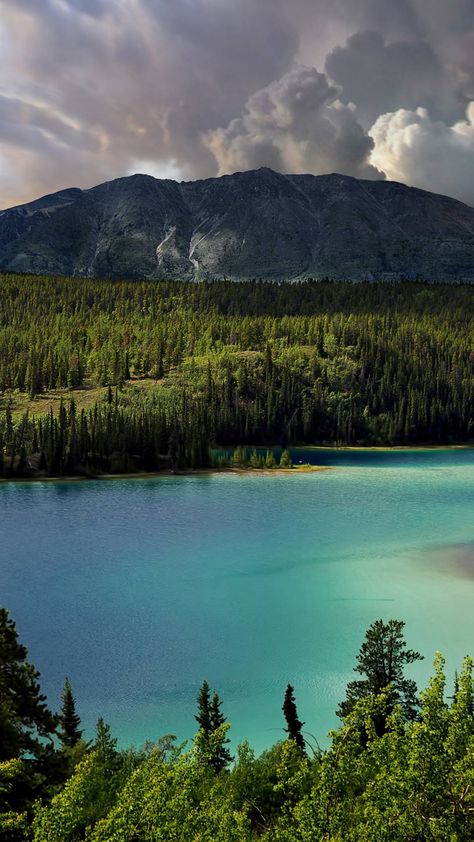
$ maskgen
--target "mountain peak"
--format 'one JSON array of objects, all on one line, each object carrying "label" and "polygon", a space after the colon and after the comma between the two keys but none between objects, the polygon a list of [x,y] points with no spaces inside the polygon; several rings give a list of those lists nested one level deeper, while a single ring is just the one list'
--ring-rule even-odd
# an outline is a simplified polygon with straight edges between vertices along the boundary
[{"label": "mountain peak", "polygon": [[329,277],[344,279],[393,279],[421,277],[437,281],[474,280],[474,210],[457,201],[393,182],[361,180],[337,173],[315,176],[309,174],[287,175],[265,168],[191,182],[178,182],[137,173],[85,190],[70,188],[0,213],[0,268],[19,271],[86,276],[196,280],[226,278],[245,280],[255,278],[282,280]]}]

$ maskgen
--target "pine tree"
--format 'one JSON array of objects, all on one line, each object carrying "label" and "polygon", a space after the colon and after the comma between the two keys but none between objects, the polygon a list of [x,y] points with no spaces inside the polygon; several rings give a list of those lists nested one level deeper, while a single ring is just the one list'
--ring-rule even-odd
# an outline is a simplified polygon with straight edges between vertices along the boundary
[{"label": "pine tree", "polygon": [[[41,694],[39,683],[39,673],[32,664],[27,662],[27,648],[19,643],[15,623],[9,617],[8,611],[3,608],[0,612],[0,761],[25,756],[32,760],[44,757],[51,752],[52,737],[56,730],[57,719],[48,709],[45,696]],[[45,740],[50,741],[48,746]]]},{"label": "pine tree", "polygon": [[237,467],[246,467],[248,463],[246,449],[240,446],[235,448],[233,456],[233,464]]},{"label": "pine tree", "polygon": [[211,731],[211,713],[210,690],[208,682],[204,680],[199,692],[197,699],[198,707],[198,713],[195,717],[200,729],[203,731],[205,736],[208,737]]},{"label": "pine tree", "polygon": [[[387,623],[377,619],[368,629],[357,658],[358,664],[353,670],[366,678],[360,680],[356,680],[349,683],[346,690],[346,698],[341,703],[337,712],[340,717],[347,716],[359,700],[370,695],[379,695],[385,688],[390,688],[390,700],[387,714],[399,703],[406,720],[413,720],[416,716],[418,708],[417,689],[415,681],[406,678],[404,674],[405,666],[423,658],[420,653],[407,649],[403,631],[405,625],[403,621],[391,620]],[[383,732],[385,726],[383,722],[378,724],[378,731]]]},{"label": "pine tree", "polygon": [[1,812],[12,809],[21,813],[29,811],[36,800],[47,798],[54,787],[63,780],[62,764],[53,744],[53,737],[56,731],[57,719],[48,709],[45,696],[40,693],[39,672],[27,660],[27,649],[19,643],[15,625],[4,608],[0,611],[0,769],[16,768],[18,773],[13,786],[0,780],[0,839],[22,840],[28,838],[21,833],[17,836],[13,828],[2,824]]},{"label": "pine tree", "polygon": [[289,739],[293,739],[297,747],[303,751],[305,750],[305,742],[302,733],[302,728],[304,723],[300,721],[298,717],[294,694],[294,689],[292,685],[288,683],[285,693],[284,702],[282,708],[287,725],[286,729]]},{"label": "pine tree", "polygon": [[101,716],[97,721],[96,730],[96,737],[92,748],[97,751],[100,765],[101,765],[104,777],[113,777],[114,773],[120,768],[120,756],[117,750],[117,739],[112,737],[109,726]]},{"label": "pine tree", "polygon": [[282,451],[279,464],[281,469],[282,468],[292,468],[293,464],[288,452],[286,449]]},{"label": "pine tree", "polygon": [[[211,757],[210,762],[216,772],[219,772],[232,762],[233,758],[230,753],[227,747],[230,741],[224,736],[221,742],[215,746]],[[210,727],[211,733],[215,733],[226,721],[226,719],[220,710],[221,702],[217,693],[214,693],[212,699],[210,707]]]},{"label": "pine tree", "polygon": [[69,680],[66,676],[62,693],[62,701],[61,712],[59,716],[60,725],[59,736],[62,746],[68,748],[73,748],[81,739],[83,731],[79,728],[81,722],[80,718],[76,711],[75,701]]},{"label": "pine tree", "polygon": [[265,459],[265,467],[268,469],[273,469],[275,466],[275,460],[274,455],[272,450],[268,450],[266,454]]},{"label": "pine tree", "polygon": [[219,732],[226,720],[220,709],[221,703],[218,694],[214,693],[211,701],[211,692],[208,682],[204,681],[200,689],[197,700],[198,706],[198,713],[195,718],[200,728],[200,750],[205,761],[218,773],[225,768],[233,759],[227,748],[228,740],[225,733],[225,729],[222,729],[222,736]]},{"label": "pine tree", "polygon": [[259,468],[260,466],[260,459],[258,453],[255,448],[254,450],[253,448],[251,455],[250,462],[250,466],[253,468]]}]

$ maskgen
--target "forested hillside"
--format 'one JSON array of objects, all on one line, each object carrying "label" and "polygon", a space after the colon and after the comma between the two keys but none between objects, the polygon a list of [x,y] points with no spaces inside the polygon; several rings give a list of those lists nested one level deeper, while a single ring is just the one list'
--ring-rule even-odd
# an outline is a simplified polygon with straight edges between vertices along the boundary
[{"label": "forested hillside", "polygon": [[296,285],[247,283],[188,284],[145,282],[111,282],[3,274],[0,278],[0,469],[5,476],[28,475],[39,471],[53,475],[105,471],[147,470],[209,466],[211,448],[226,445],[348,444],[391,445],[467,443],[474,438],[474,301],[472,285],[390,284],[311,282]]}]

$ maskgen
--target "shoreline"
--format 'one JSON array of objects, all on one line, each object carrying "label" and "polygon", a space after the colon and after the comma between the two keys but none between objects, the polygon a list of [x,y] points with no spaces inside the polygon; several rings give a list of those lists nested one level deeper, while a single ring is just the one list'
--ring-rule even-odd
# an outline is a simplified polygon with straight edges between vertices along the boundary
[{"label": "shoreline", "polygon": [[[261,468],[229,466],[192,469],[177,471],[166,470],[122,472],[113,474],[109,473],[50,476],[35,475],[23,477],[0,477],[0,485],[18,483],[48,483],[104,481],[134,479],[148,479],[199,476],[205,476],[219,474],[249,475],[253,476],[286,475],[306,473],[315,473],[340,469],[338,465],[313,465],[309,463],[295,464],[290,468],[281,468],[277,465],[273,468]],[[474,450],[474,444],[461,445],[377,446],[366,447],[362,446],[300,445],[288,448],[293,451],[321,451],[326,453],[339,451],[348,452],[401,452],[457,450]]]},{"label": "shoreline", "polygon": [[345,445],[300,445],[290,446],[287,450],[305,450],[330,452],[335,451],[383,452],[399,451],[406,452],[415,451],[448,450],[470,450],[474,449],[474,443],[470,444],[451,444],[447,445],[433,444],[409,445],[393,445],[367,446],[359,445],[355,446]]},{"label": "shoreline", "polygon": [[121,473],[112,474],[108,473],[93,475],[36,476],[22,477],[0,478],[0,486],[4,484],[23,483],[79,482],[124,480],[131,479],[143,479],[170,478],[200,476],[208,476],[218,474],[251,475],[256,476],[281,475],[311,473],[332,470],[332,466],[320,466],[307,464],[294,466],[290,468],[241,468],[237,467],[211,468],[205,468],[176,471],[156,471]]}]

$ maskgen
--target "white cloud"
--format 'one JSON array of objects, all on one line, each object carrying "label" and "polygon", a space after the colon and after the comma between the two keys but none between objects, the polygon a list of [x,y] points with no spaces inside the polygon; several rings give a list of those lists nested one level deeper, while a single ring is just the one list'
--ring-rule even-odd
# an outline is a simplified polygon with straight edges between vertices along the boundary
[{"label": "white cloud", "polygon": [[249,99],[241,116],[231,121],[226,128],[221,128],[207,132],[204,141],[216,159],[219,174],[266,165],[281,171],[295,173],[327,173],[336,171],[367,178],[380,177],[380,173],[367,162],[373,143],[358,122],[352,106],[342,104],[338,99],[340,89],[330,84],[328,78],[313,67],[297,66],[276,81],[252,95]]},{"label": "white cloud", "polygon": [[413,111],[403,109],[379,116],[369,133],[375,144],[371,156],[373,165],[383,169],[389,179],[399,181],[431,191],[455,197],[474,206],[474,101],[466,109],[466,119],[449,126],[443,122],[432,120],[427,110],[421,107]]}]

